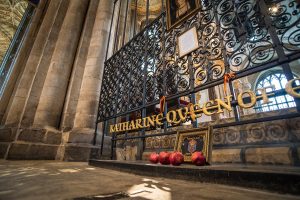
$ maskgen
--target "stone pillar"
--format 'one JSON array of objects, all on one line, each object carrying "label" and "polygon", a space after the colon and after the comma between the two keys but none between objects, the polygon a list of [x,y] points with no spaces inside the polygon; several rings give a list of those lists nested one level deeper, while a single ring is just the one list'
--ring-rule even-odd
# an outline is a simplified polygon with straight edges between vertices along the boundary
[{"label": "stone pillar", "polygon": [[98,8],[96,19],[89,49],[87,59],[85,66],[84,74],[78,103],[76,116],[75,119],[74,128],[88,128],[94,130],[97,113],[101,84],[105,58],[106,50],[106,46],[108,38],[110,25],[110,20],[112,13],[113,1],[109,0],[102,0]]},{"label": "stone pillar", "polygon": [[118,18],[120,2],[119,0],[117,3],[116,1],[114,15],[111,20],[113,20],[111,34],[109,45],[108,52],[108,57],[106,58],[110,58],[113,54],[115,43],[115,35],[117,30],[116,30]]},{"label": "stone pillar", "polygon": [[[48,2],[46,7],[36,11],[33,22],[39,25],[35,40],[31,41],[32,49],[22,49],[27,47],[27,45],[22,47],[21,52],[24,50],[30,51],[29,56],[20,63],[22,70],[19,76],[2,121],[3,126],[0,130],[0,148],[2,152],[3,148],[2,144],[7,147],[3,156],[4,158],[13,159],[54,159],[56,155],[58,146],[61,140],[61,135],[55,133],[53,134],[48,134],[46,130],[34,130],[21,127],[21,120],[28,122],[33,121],[29,117],[34,116],[37,104],[34,104],[39,97],[41,89],[43,85],[44,78],[49,66],[49,63],[51,59],[58,36],[59,31],[61,28],[69,3],[67,0],[53,0]],[[29,33],[36,28],[31,23]],[[26,127],[30,127],[31,123],[25,123]],[[44,4],[39,4],[38,8]],[[28,41],[28,37],[24,40]]]},{"label": "stone pillar", "polygon": [[59,35],[53,55],[51,60],[50,65],[45,81],[35,116],[33,125],[36,127],[43,127],[48,126],[58,128],[60,121],[69,80],[77,49],[86,13],[88,7],[89,1],[75,0],[71,0]]},{"label": "stone pillar", "polygon": [[[11,143],[15,139],[16,135],[16,127],[12,128],[9,123],[8,127],[2,127],[7,126],[7,122],[12,123],[17,125],[20,120],[20,113],[22,112],[24,100],[26,96],[24,93],[23,96],[18,96],[19,100],[12,102],[16,96],[15,97],[15,92],[13,93],[14,88],[18,86],[18,77],[24,73],[24,67],[26,64],[27,59],[33,58],[30,54],[30,49],[33,53],[36,50],[32,44],[39,40],[39,31],[45,24],[40,24],[43,18],[48,17],[43,15],[43,12],[46,6],[47,2],[43,0],[36,9],[30,25],[28,33],[25,37],[21,48],[19,53],[16,58],[14,67],[9,81],[0,100],[0,113],[1,119],[0,140],[0,158],[4,158]],[[60,5],[56,3],[52,3],[48,6],[51,11],[50,5],[56,4],[54,6]],[[51,19],[55,20],[55,15],[53,15]],[[15,108],[15,111],[10,109]],[[48,38],[44,36],[45,40]],[[7,120],[8,116],[10,120]]]},{"label": "stone pillar", "polygon": [[16,85],[16,81],[18,80],[18,76],[21,74],[24,69],[24,64],[27,60],[34,43],[36,39],[38,31],[41,25],[40,23],[44,17],[43,12],[46,6],[47,2],[48,1],[41,1],[39,5],[35,8],[35,13],[31,18],[30,26],[25,29],[29,32],[25,33],[23,41],[21,45],[20,51],[16,56],[13,69],[12,70],[11,75],[3,92],[3,94],[0,99],[0,122],[1,122],[6,110],[7,110],[10,98],[13,92],[13,90]]},{"label": "stone pillar", "polygon": [[[130,19],[130,12],[129,12],[131,8],[130,7],[130,0],[129,0],[128,5],[128,11],[127,8],[127,0],[123,0],[125,1],[122,1],[121,6],[119,22],[118,30],[117,49],[115,50],[119,50],[122,46],[123,38],[124,35],[124,43],[125,45],[127,41],[128,43],[128,40],[130,32],[130,23],[129,25]],[[125,35],[124,34],[124,30],[125,24],[126,22],[126,26]],[[126,9],[128,13],[127,14],[127,21],[126,18]],[[117,13],[119,13],[119,4],[118,8]]]},{"label": "stone pillar", "polygon": [[72,72],[69,84],[68,90],[64,107],[63,115],[61,119],[61,123],[59,129],[65,132],[72,130],[74,122],[78,100],[80,92],[83,75],[85,65],[87,57],[89,47],[92,33],[97,11],[99,0],[90,0],[89,8],[87,13],[85,22],[77,53]]},{"label": "stone pillar", "polygon": [[5,157],[8,159],[56,159],[59,148],[62,138],[62,132],[57,129],[59,125],[69,81],[84,23],[87,10],[89,4],[89,0],[51,0],[47,9],[36,39],[34,42],[32,50],[24,68],[24,71],[17,85],[3,121],[5,125],[16,131],[12,134],[5,129],[0,131],[11,135],[11,140]]},{"label": "stone pillar", "polygon": [[[49,63],[54,49],[54,45],[57,40],[57,36],[62,24],[63,18],[64,20],[66,10],[68,6],[68,1],[56,0],[52,0],[49,4],[46,12],[42,19],[41,17],[37,23],[41,23],[38,33],[35,40],[31,51],[27,61],[24,61],[23,71],[20,77],[15,86],[14,91],[10,99],[9,105],[7,106],[5,114],[2,120],[2,124],[8,127],[18,127],[25,112],[27,105],[29,105],[29,112],[27,117],[25,117],[25,121],[29,121],[34,117],[29,114],[34,115],[36,108],[36,104],[31,104],[32,101],[39,98],[39,93],[38,89],[43,87],[43,76],[48,69]],[[37,89],[33,87],[37,85]],[[31,125],[30,122],[28,124],[29,127]]]},{"label": "stone pillar", "polygon": [[[90,151],[93,147],[91,143],[93,138],[97,113],[103,70],[110,25],[111,18],[113,10],[113,1],[109,0],[101,0],[98,7],[96,18],[88,51],[87,60],[85,64],[83,77],[76,112],[73,130],[69,132],[66,138],[66,143],[64,155],[64,160],[74,160],[76,155],[77,154],[86,155],[86,159],[88,159]],[[79,153],[79,149],[81,149],[81,153]],[[101,132],[100,128],[99,132]]]}]

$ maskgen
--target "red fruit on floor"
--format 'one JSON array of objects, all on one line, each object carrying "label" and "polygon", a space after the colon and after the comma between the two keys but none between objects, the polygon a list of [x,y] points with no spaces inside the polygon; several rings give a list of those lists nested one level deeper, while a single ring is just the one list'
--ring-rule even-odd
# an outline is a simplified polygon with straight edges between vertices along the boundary
[{"label": "red fruit on floor", "polygon": [[178,166],[184,162],[184,157],[182,153],[178,152],[173,152],[170,156],[170,163],[175,166]]},{"label": "red fruit on floor", "polygon": [[159,155],[156,153],[151,153],[150,158],[149,156],[149,160],[150,162],[155,164],[158,163],[159,159]]},{"label": "red fruit on floor", "polygon": [[166,165],[170,164],[170,159],[169,161],[170,153],[166,152],[160,152],[159,157],[159,162],[164,165]]},{"label": "red fruit on floor", "polygon": [[196,166],[201,166],[205,165],[206,161],[206,159],[202,152],[194,152],[192,155],[191,159],[193,164],[198,165]]}]

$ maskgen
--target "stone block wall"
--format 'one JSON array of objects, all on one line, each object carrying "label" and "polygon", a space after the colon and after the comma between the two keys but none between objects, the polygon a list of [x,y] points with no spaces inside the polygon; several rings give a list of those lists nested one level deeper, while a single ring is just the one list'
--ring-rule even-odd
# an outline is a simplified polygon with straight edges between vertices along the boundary
[{"label": "stone block wall", "polygon": [[0,129],[0,152],[1,158],[14,159],[28,159],[33,160],[38,159],[49,160],[53,160],[56,158],[58,149],[61,144],[62,136],[60,132],[43,129],[21,129],[9,128]]},{"label": "stone block wall", "polygon": [[[281,165],[300,166],[300,118],[295,118],[291,119],[284,119],[273,121],[248,124],[223,128],[213,129],[211,137],[212,139],[212,155],[211,160],[212,164],[242,164],[277,165]],[[143,160],[147,160],[151,152],[169,151],[173,151],[176,141],[176,134],[172,135],[151,137],[145,139],[145,150],[142,157]],[[182,126],[180,127],[173,128],[168,131],[187,130],[192,129],[192,126]],[[223,123],[227,121],[233,121],[230,119],[201,124],[202,127],[218,123]],[[146,132],[146,134],[156,134],[162,132],[159,130]],[[281,113],[275,112],[271,113],[259,114],[262,115],[276,115]],[[251,116],[247,116],[247,119],[255,118],[256,114]]]}]

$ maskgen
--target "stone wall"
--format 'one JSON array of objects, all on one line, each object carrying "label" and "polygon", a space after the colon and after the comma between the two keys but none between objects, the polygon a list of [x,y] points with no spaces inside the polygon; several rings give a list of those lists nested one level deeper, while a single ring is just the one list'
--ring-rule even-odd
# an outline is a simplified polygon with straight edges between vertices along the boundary
[{"label": "stone wall", "polygon": [[[211,164],[221,164],[225,163],[230,164],[262,164],[283,165],[300,166],[300,118],[295,118],[291,119],[284,119],[273,121],[264,122],[241,125],[222,128],[217,128],[212,130],[212,151]],[[172,135],[151,137],[145,138],[145,149],[142,155],[142,160],[147,160],[151,152],[169,151],[173,151],[176,141],[176,133]],[[138,159],[138,155],[132,155],[132,148],[136,148],[138,145],[138,139],[127,141],[118,141],[116,150],[117,152],[117,159],[133,160]],[[278,111],[249,115],[242,117],[242,120],[258,118],[269,116],[281,115],[286,113],[297,112],[293,109],[287,109]],[[234,121],[232,119],[225,119],[221,120],[199,124],[199,126],[204,127],[216,124],[221,124]],[[167,131],[189,130],[193,129],[190,125],[171,128]],[[153,130],[145,133],[148,134],[155,134],[162,133],[162,130]],[[137,133],[130,133],[133,135],[137,135]]]},{"label": "stone wall", "polygon": [[300,147],[299,138],[300,134],[300,118],[295,118],[297,119],[279,120],[275,121],[251,124],[232,127],[217,129],[213,130],[213,143],[212,162],[217,163],[243,163],[266,164],[300,165],[298,151]]},{"label": "stone wall", "polygon": [[[36,9],[32,22],[28,28],[28,33],[24,39],[23,45],[15,60],[14,72],[0,101],[0,118],[1,122],[0,133],[0,157],[8,159],[52,159],[78,161],[87,161],[91,153],[96,155],[100,150],[100,145],[102,134],[101,123],[95,138],[94,136],[103,69],[111,17],[113,9],[113,1],[109,0],[45,0],[40,3]],[[109,152],[109,137],[105,137],[105,152]]]}]

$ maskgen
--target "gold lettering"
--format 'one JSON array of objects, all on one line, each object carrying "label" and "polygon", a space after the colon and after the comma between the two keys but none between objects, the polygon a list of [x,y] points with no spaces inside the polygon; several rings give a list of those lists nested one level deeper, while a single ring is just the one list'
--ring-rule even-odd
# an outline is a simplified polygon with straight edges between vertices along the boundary
[{"label": "gold lettering", "polygon": [[115,125],[110,125],[110,133],[114,133],[115,131]]},{"label": "gold lettering", "polygon": [[[181,121],[185,121],[187,117],[188,113],[188,108],[186,107],[183,108],[179,109],[178,108],[177,112]],[[184,112],[184,116],[182,110],[184,109],[185,110]]]},{"label": "gold lettering", "polygon": [[194,108],[194,104],[190,103],[187,107],[188,107],[190,115],[192,121],[195,121],[196,120],[196,116]]},{"label": "gold lettering", "polygon": [[215,100],[217,104],[218,109],[217,113],[223,113],[224,111],[222,108],[222,107],[226,109],[231,112],[232,110],[231,102],[232,98],[232,95],[226,97],[227,101],[227,104],[223,101],[220,99],[215,99]]},{"label": "gold lettering", "polygon": [[[249,108],[253,107],[256,103],[256,96],[254,92],[249,90],[244,92],[243,92],[238,95],[238,103],[240,107],[245,108]],[[244,94],[248,94],[250,97],[250,103],[246,104],[244,102],[243,98]]]},{"label": "gold lettering", "polygon": [[143,118],[143,126],[146,127],[150,127],[150,125],[153,126],[155,126],[155,121],[156,115],[154,115],[150,117]]},{"label": "gold lettering", "polygon": [[273,102],[269,100],[268,96],[271,96],[275,94],[273,93],[269,93],[268,95],[266,89],[270,88],[273,89],[276,87],[273,85],[270,86],[268,86],[263,88],[257,89],[260,93],[261,91],[261,95],[259,96],[257,96],[257,98],[261,98],[262,96],[263,104],[266,104],[271,103]]},{"label": "gold lettering", "polygon": [[136,129],[143,128],[145,128],[141,125],[142,119],[138,119],[134,122],[136,122]]},{"label": "gold lettering", "polygon": [[215,114],[213,113],[215,112],[211,112],[207,111],[215,108],[217,108],[217,106],[213,106],[214,101],[210,100],[212,101],[209,101],[204,104],[202,109],[204,114],[208,116]]},{"label": "gold lettering", "polygon": [[162,124],[163,114],[161,113],[157,115],[155,121],[157,126],[158,125],[162,125],[163,123]]},{"label": "gold lettering", "polygon": [[119,123],[120,129],[119,128],[120,132],[123,131],[124,131],[123,123]]},{"label": "gold lettering", "polygon": [[146,117],[142,119],[143,123],[142,121],[143,127],[147,127],[145,128],[150,127],[150,125],[148,121],[148,117]]},{"label": "gold lettering", "polygon": [[135,123],[136,122],[132,120],[130,123],[128,131],[129,130],[135,130],[136,128]]},{"label": "gold lettering", "polygon": [[127,131],[128,130],[129,122],[125,122],[121,124],[123,125],[123,131]]},{"label": "gold lettering", "polygon": [[194,104],[196,105],[192,105],[194,106],[189,108],[193,110],[190,111],[190,114],[192,121],[195,121],[197,117],[198,118],[202,116],[201,112],[202,112],[201,106],[198,104]]},{"label": "gold lettering", "polygon": [[118,125],[120,124],[116,124],[115,127],[115,131],[118,132],[120,131]]},{"label": "gold lettering", "polygon": [[[194,104],[194,113],[197,114],[202,112],[202,110],[200,104]],[[195,116],[198,117],[199,117],[203,114],[200,114],[200,116]]]},{"label": "gold lettering", "polygon": [[122,128],[123,128],[122,123],[119,123],[117,124],[118,128],[118,132],[122,132],[123,131]]},{"label": "gold lettering", "polygon": [[300,86],[293,87],[293,85],[296,80],[300,81],[300,78],[295,78],[297,79],[293,79],[289,81],[288,82],[285,87],[286,92],[290,95],[296,98],[300,98],[300,94],[295,91],[300,89]]},{"label": "gold lettering", "polygon": [[[185,121],[189,116],[193,122],[198,118],[202,116],[202,113],[208,116],[212,115],[216,113],[223,113],[225,109],[230,112],[232,111],[232,107],[231,103],[232,99],[232,95],[228,95],[223,100],[219,99],[211,100],[204,103],[202,108],[199,104],[195,104],[190,103],[188,106],[176,110],[172,110],[167,113],[166,118],[167,122],[173,124],[178,124]],[[133,120],[126,122],[110,125],[110,133],[118,132],[123,131],[134,130],[154,126],[159,126],[163,125],[163,121],[164,117],[163,113],[159,113],[161,114],[145,117],[145,118]],[[262,94],[260,96],[256,96],[255,92],[250,90],[240,93],[237,98],[238,104],[240,107],[245,109],[253,107],[257,101],[262,99],[263,104],[271,103],[269,96],[275,95],[272,93],[267,93],[267,89],[275,86],[268,86],[270,87],[261,88],[257,90]],[[295,81],[300,81],[300,77],[289,81],[285,87],[287,93],[296,98],[300,98],[300,93],[297,91],[300,90],[300,86],[295,86]],[[249,96],[248,98],[244,96]]]},{"label": "gold lettering", "polygon": [[[179,124],[180,122],[180,120],[176,121],[176,111],[172,110],[168,112],[166,118],[169,124],[170,123]],[[172,120],[171,118],[172,115]]]}]

